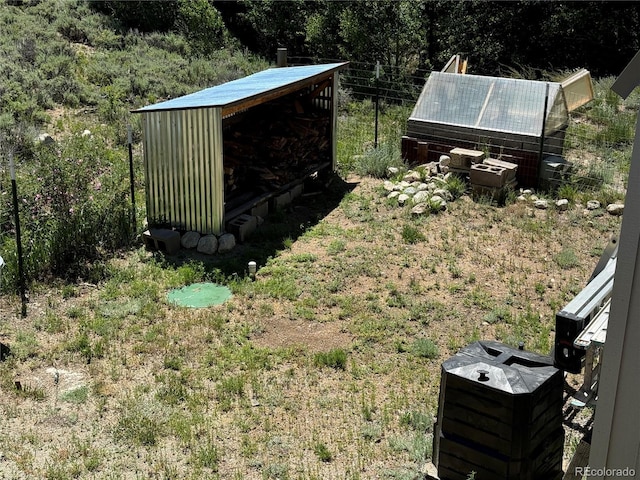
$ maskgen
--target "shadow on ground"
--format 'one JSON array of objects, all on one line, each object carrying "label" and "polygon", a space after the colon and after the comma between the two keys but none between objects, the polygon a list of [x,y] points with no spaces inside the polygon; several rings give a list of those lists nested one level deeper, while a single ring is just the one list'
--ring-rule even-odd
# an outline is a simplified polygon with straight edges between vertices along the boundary
[{"label": "shadow on ground", "polygon": [[265,264],[269,258],[274,256],[289,243],[293,242],[308,230],[316,225],[340,204],[345,195],[357,186],[357,182],[347,182],[335,174],[322,181],[310,179],[305,182],[303,195],[295,199],[293,203],[284,209],[269,214],[253,234],[242,243],[237,244],[233,250],[224,254],[204,255],[192,250],[181,249],[176,255],[170,256],[160,252],[155,252],[153,257],[175,267],[195,261],[202,262],[207,272],[221,274],[226,278],[234,275],[243,276],[248,275],[247,266],[249,261],[254,261],[260,266]]}]

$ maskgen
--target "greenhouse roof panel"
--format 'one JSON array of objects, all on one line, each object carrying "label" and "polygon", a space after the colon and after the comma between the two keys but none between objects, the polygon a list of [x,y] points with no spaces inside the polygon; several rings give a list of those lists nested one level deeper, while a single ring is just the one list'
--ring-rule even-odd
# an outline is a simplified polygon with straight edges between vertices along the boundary
[{"label": "greenhouse roof panel", "polygon": [[449,124],[483,130],[509,132],[528,135],[540,136],[543,124],[546,89],[549,84],[549,96],[546,113],[547,117],[566,119],[567,115],[565,101],[555,101],[562,92],[560,83],[482,76],[432,72],[427,81],[411,115],[410,120]]}]

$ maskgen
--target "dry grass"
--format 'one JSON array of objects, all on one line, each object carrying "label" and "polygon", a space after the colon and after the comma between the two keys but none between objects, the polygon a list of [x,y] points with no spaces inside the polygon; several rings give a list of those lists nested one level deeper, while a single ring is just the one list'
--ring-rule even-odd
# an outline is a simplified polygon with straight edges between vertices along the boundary
[{"label": "dry grass", "polygon": [[[260,251],[270,222],[234,252],[235,259],[200,259],[185,254],[168,264],[141,249],[125,253],[106,266],[111,278],[102,284],[44,288],[32,294],[28,318],[19,318],[17,299],[3,296],[0,341],[11,346],[13,356],[0,364],[2,436],[0,440],[0,478],[96,478],[349,479],[416,478],[431,454],[430,432],[437,406],[441,362],[475,339],[496,339],[513,345],[522,339],[528,349],[548,354],[553,341],[554,314],[583,287],[610,237],[618,232],[621,219],[575,206],[567,212],[535,210],[529,205],[513,204],[500,208],[462,196],[440,215],[415,219],[404,209],[390,206],[380,192],[380,180],[352,177],[344,190],[334,183],[335,205],[322,205],[316,196],[276,220],[300,226],[297,235],[287,237],[276,251]],[[216,276],[231,285],[235,295],[222,306],[193,310],[169,306],[164,299],[168,288]],[[248,281],[239,267],[235,276],[228,265],[260,259],[256,282]],[[409,224],[423,234],[408,242],[403,239],[403,228]]]}]

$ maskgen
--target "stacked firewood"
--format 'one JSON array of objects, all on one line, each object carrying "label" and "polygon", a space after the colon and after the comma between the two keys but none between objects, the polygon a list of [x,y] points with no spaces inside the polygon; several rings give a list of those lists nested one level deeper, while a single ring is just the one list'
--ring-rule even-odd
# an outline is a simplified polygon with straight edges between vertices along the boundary
[{"label": "stacked firewood", "polygon": [[230,120],[224,129],[224,153],[225,193],[230,193],[236,190],[265,192],[274,191],[303,176],[324,163],[330,161],[331,156],[330,139],[330,112],[316,108],[309,103],[305,104],[300,98],[287,96],[280,99],[256,106],[225,121]]}]

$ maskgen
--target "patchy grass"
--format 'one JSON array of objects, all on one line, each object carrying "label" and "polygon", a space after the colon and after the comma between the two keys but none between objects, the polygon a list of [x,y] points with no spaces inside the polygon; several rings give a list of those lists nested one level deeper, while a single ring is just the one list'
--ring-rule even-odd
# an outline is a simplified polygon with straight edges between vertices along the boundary
[{"label": "patchy grass", "polygon": [[[137,248],[105,264],[108,277],[93,285],[80,284],[53,291],[44,286],[32,296],[27,319],[18,317],[17,298],[2,296],[0,330],[12,353],[0,368],[0,388],[5,401],[0,409],[6,420],[6,435],[0,442],[5,460],[0,468],[3,475],[19,477],[31,472],[42,479],[124,474],[132,469],[166,478],[338,478],[412,478],[430,458],[432,425],[437,407],[441,363],[463,346],[479,339],[493,339],[547,354],[553,342],[554,314],[582,288],[602,249],[620,226],[620,218],[607,215],[584,216],[552,210],[528,213],[520,203],[500,207],[474,202],[465,194],[450,204],[448,210],[421,223],[388,208],[378,190],[380,180],[355,176],[348,181],[358,185],[347,195],[334,195],[336,207],[292,237],[288,248],[258,254],[259,237],[237,247],[230,258],[197,259],[185,253],[172,260]],[[235,295],[223,305],[202,309],[187,309],[167,304],[166,295],[171,288],[191,282],[212,279],[230,286]],[[244,271],[220,270],[228,264],[246,265],[247,257],[260,260],[255,280],[246,279]],[[291,211],[289,221],[298,225],[306,222]],[[54,366],[60,373],[58,380],[47,370]],[[406,242],[402,231],[420,241]],[[320,206],[309,203],[304,211]]]}]

